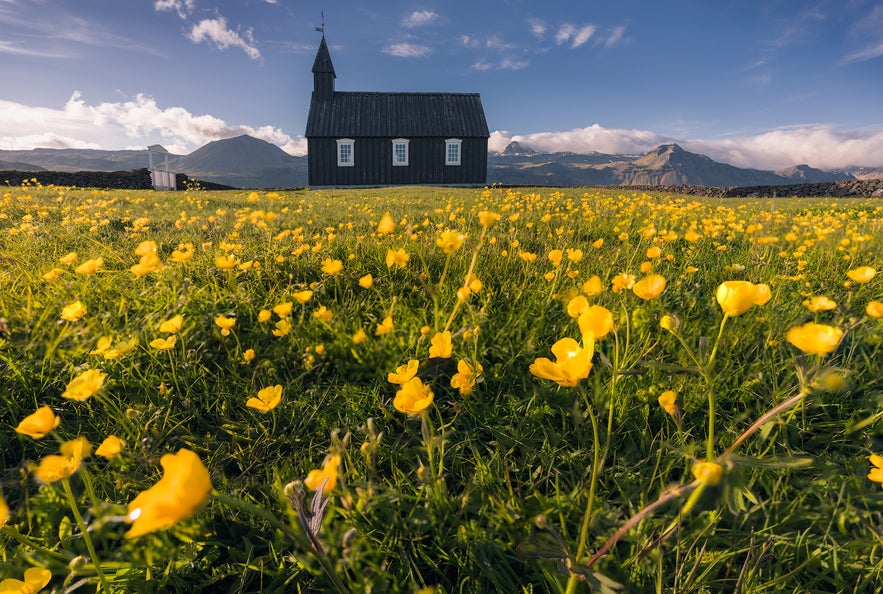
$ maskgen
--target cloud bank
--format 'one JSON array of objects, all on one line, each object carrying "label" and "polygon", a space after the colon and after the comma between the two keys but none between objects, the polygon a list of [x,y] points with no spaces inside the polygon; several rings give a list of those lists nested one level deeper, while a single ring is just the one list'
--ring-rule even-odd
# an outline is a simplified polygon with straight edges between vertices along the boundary
[{"label": "cloud bank", "polygon": [[277,145],[292,155],[306,155],[306,141],[302,136],[293,137],[270,125],[258,127],[230,124],[212,115],[195,115],[180,107],[160,107],[153,98],[140,94],[131,100],[89,105],[76,90],[62,109],[29,106],[9,101],[0,100],[0,149],[17,150],[36,148],[89,148],[113,150],[127,148],[142,148],[158,142],[174,154],[187,154],[211,141],[247,134]]}]

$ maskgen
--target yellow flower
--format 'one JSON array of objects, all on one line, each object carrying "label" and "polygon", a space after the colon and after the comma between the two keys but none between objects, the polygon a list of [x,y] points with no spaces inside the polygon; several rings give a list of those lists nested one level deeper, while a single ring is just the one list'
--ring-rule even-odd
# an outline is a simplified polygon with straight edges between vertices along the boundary
[{"label": "yellow flower", "polygon": [[567,257],[570,262],[575,263],[579,263],[583,258],[583,252],[581,249],[577,249],[567,248]]},{"label": "yellow flower", "polygon": [[837,307],[837,303],[833,301],[826,296],[815,296],[810,299],[804,300],[802,303],[806,308],[815,313],[832,310]]},{"label": "yellow flower", "polygon": [[37,467],[32,469],[37,480],[44,484],[53,482],[70,477],[78,468],[83,459],[89,456],[91,449],[91,445],[85,437],[81,437],[62,443],[60,447],[61,455],[50,455],[43,458]]},{"label": "yellow flower", "polygon": [[490,227],[493,223],[501,218],[501,214],[491,211],[480,211],[477,215],[479,219],[481,225],[486,228]]},{"label": "yellow flower", "polygon": [[577,318],[588,310],[589,306],[588,301],[584,295],[579,295],[567,302],[566,309],[569,316],[573,318]]},{"label": "yellow flower", "polygon": [[329,310],[322,304],[317,310],[312,313],[315,318],[327,323],[333,318],[333,312]]},{"label": "yellow flower", "polygon": [[418,369],[419,361],[415,359],[410,359],[407,364],[397,367],[396,371],[388,374],[387,379],[389,383],[397,384],[401,385],[406,383],[416,376]]},{"label": "yellow flower", "polygon": [[880,483],[883,487],[883,457],[877,454],[873,454],[869,456],[872,467],[867,477],[872,481]]},{"label": "yellow flower", "polygon": [[377,229],[377,233],[382,234],[389,234],[393,232],[395,228],[395,222],[389,213],[385,213],[378,224]]},{"label": "yellow flower", "polygon": [[596,249],[600,249],[604,244],[604,238],[600,238],[591,244]]},{"label": "yellow flower", "polygon": [[166,338],[158,338],[153,340],[148,344],[153,348],[161,351],[168,350],[174,348],[176,341],[176,335],[172,335]]},{"label": "yellow flower", "polygon": [[161,271],[164,267],[158,255],[154,253],[148,253],[140,257],[139,263],[130,267],[130,271],[137,276],[143,276],[149,273]]},{"label": "yellow flower", "polygon": [[102,269],[104,265],[103,257],[99,257],[94,259],[90,259],[84,262],[75,268],[75,273],[86,275],[90,275]]},{"label": "yellow flower", "polygon": [[714,462],[702,461],[697,461],[693,466],[692,473],[695,478],[701,482],[710,486],[717,485],[721,480],[723,472],[723,468],[718,464]]},{"label": "yellow flower", "polygon": [[457,368],[458,372],[452,376],[450,383],[451,387],[459,390],[461,396],[465,397],[471,394],[473,388],[477,380],[481,375],[483,370],[482,366],[477,362],[469,362],[465,360],[459,360]]},{"label": "yellow flower", "polygon": [[547,358],[537,358],[529,369],[532,374],[543,379],[549,379],[565,387],[573,387],[577,385],[579,380],[587,378],[592,367],[591,359],[593,355],[593,348],[582,348],[574,339],[567,337],[559,340],[550,348],[557,360],[553,362]]},{"label": "yellow flower", "polygon": [[58,268],[53,268],[43,275],[43,279],[48,282],[54,281],[56,279],[62,274],[64,273],[64,269]]},{"label": "yellow flower", "polygon": [[603,285],[599,276],[594,275],[582,284],[581,290],[584,294],[590,297],[600,295],[603,291]]},{"label": "yellow flower", "polygon": [[228,317],[222,314],[216,317],[214,321],[216,326],[218,326],[221,330],[221,336],[228,336],[235,325],[236,321],[236,318]]},{"label": "yellow flower", "polygon": [[84,401],[98,392],[103,386],[106,375],[95,369],[90,369],[80,374],[68,383],[65,390],[62,394],[63,398],[79,401]]},{"label": "yellow flower", "polygon": [[591,334],[591,340],[597,340],[607,335],[613,328],[613,316],[611,311],[602,306],[595,305],[587,308],[578,318],[578,323],[585,342],[588,335]]},{"label": "yellow flower", "polygon": [[676,315],[666,314],[660,320],[660,327],[672,333],[673,334],[677,335],[680,329],[682,322],[680,318]]},{"label": "yellow flower", "polygon": [[273,335],[277,337],[281,337],[285,336],[289,334],[292,326],[288,319],[283,318],[275,324],[275,328],[272,332]]},{"label": "yellow flower", "polygon": [[103,353],[105,360],[110,360],[122,357],[132,351],[137,344],[137,340],[133,338],[132,339],[118,343],[115,347],[109,349]]},{"label": "yellow flower", "polygon": [[259,311],[257,319],[259,323],[264,323],[270,320],[272,316],[272,311],[265,309]]},{"label": "yellow flower", "polygon": [[661,393],[658,398],[658,402],[661,408],[670,415],[674,415],[678,409],[676,402],[676,393],[670,389]]},{"label": "yellow flower", "polygon": [[307,302],[313,296],[313,291],[309,290],[303,290],[301,291],[295,292],[292,296],[299,304],[303,304]]},{"label": "yellow flower", "polygon": [[340,273],[343,268],[343,264],[341,260],[333,259],[329,257],[323,260],[321,267],[322,272],[332,276]]},{"label": "yellow flower", "polygon": [[351,336],[352,343],[357,345],[362,343],[366,341],[368,337],[364,330],[361,329]]},{"label": "yellow flower", "polygon": [[371,274],[367,274],[359,279],[358,283],[361,288],[368,289],[373,286],[373,278]]},{"label": "yellow flower", "polygon": [[166,454],[161,458],[160,463],[164,470],[164,475],[155,485],[137,495],[128,505],[127,521],[132,523],[131,529],[125,534],[125,538],[134,538],[154,531],[168,528],[199,510],[207,501],[212,487],[208,471],[194,452],[182,448],[177,454]]},{"label": "yellow flower", "polygon": [[16,432],[29,436],[35,439],[39,439],[43,437],[59,425],[60,420],[55,414],[49,406],[43,406],[23,419],[16,428]]},{"label": "yellow flower", "polygon": [[646,257],[649,259],[653,259],[657,258],[661,255],[662,251],[659,246],[653,246],[648,248],[646,252]]},{"label": "yellow flower", "polygon": [[632,287],[632,291],[640,298],[646,300],[651,300],[659,297],[666,287],[666,280],[661,274],[651,274],[636,282]]},{"label": "yellow flower", "polygon": [[11,578],[5,579],[0,583],[0,593],[17,594],[36,594],[41,591],[48,585],[52,578],[52,574],[50,570],[35,567],[31,567],[24,571],[24,581]]},{"label": "yellow flower", "polygon": [[716,298],[726,316],[733,317],[740,315],[755,305],[762,305],[770,300],[770,290],[768,285],[764,284],[756,285],[748,281],[726,281],[720,284],[716,292]]},{"label": "yellow flower", "polygon": [[293,302],[283,302],[273,307],[272,310],[275,313],[281,318],[288,317],[291,313],[293,305]]},{"label": "yellow flower", "polygon": [[253,397],[247,399],[246,406],[265,413],[274,409],[280,403],[282,394],[282,385],[276,385],[264,388],[257,393],[257,398]]},{"label": "yellow flower", "polygon": [[194,247],[192,243],[183,243],[178,245],[177,249],[172,252],[170,258],[173,262],[182,263],[187,261],[192,258],[194,251]]},{"label": "yellow flower", "polygon": [[0,528],[7,523],[9,516],[9,508],[4,498],[0,495]]},{"label": "yellow flower", "polygon": [[388,249],[385,261],[388,268],[395,266],[403,267],[408,263],[410,256],[402,247],[397,250]]},{"label": "yellow flower", "polygon": [[140,243],[134,251],[135,255],[140,257],[151,254],[156,254],[158,250],[156,242],[151,240],[147,240]]},{"label": "yellow flower", "polygon": [[78,256],[77,252],[70,252],[60,258],[59,261],[64,264],[69,265],[73,264],[76,260]]},{"label": "yellow flower", "polygon": [[66,306],[62,309],[61,319],[67,321],[76,321],[82,318],[87,312],[86,306],[78,300],[73,303]]},{"label": "yellow flower", "polygon": [[627,273],[621,273],[613,278],[612,283],[612,291],[615,293],[619,293],[620,291],[629,289],[635,284],[635,276]]},{"label": "yellow flower", "polygon": [[877,301],[870,301],[866,307],[866,314],[870,317],[876,319],[883,318],[883,302]]},{"label": "yellow flower", "polygon": [[255,357],[255,353],[254,349],[248,348],[250,349],[246,349],[243,353],[243,358],[245,362],[249,362],[252,361]]},{"label": "yellow flower", "polygon": [[109,460],[112,459],[120,454],[124,446],[124,442],[114,435],[110,435],[104,439],[95,452],[96,455],[101,456]]},{"label": "yellow flower", "polygon": [[465,237],[462,233],[454,230],[446,229],[440,233],[436,241],[437,247],[441,248],[444,253],[448,255],[452,254],[461,247]]},{"label": "yellow flower", "polygon": [[112,342],[112,336],[101,336],[97,342],[94,349],[88,352],[91,355],[103,355],[110,349]]},{"label": "yellow flower", "polygon": [[876,270],[874,268],[867,266],[863,266],[847,271],[847,276],[854,281],[860,283],[866,283],[873,279],[876,274]]},{"label": "yellow flower", "polygon": [[389,333],[393,331],[394,327],[393,320],[391,316],[387,316],[381,323],[377,325],[375,332],[375,336],[381,336]]},{"label": "yellow flower", "polygon": [[549,252],[547,256],[553,267],[559,266],[563,257],[563,252],[559,249],[554,249]]},{"label": "yellow flower", "polygon": [[810,354],[825,355],[835,351],[843,335],[843,331],[838,328],[826,325],[810,322],[800,326],[790,328],[786,334],[786,340],[805,353]]},{"label": "yellow flower", "polygon": [[393,401],[393,405],[396,410],[408,414],[419,414],[428,408],[432,403],[434,399],[434,394],[428,385],[423,384],[422,380],[418,377],[414,377],[402,385],[402,387],[397,391]]},{"label": "yellow flower", "polygon": [[452,340],[450,331],[444,331],[436,334],[431,340],[431,346],[429,352],[429,357],[451,358],[452,352]]},{"label": "yellow flower", "polygon": [[214,258],[214,265],[218,268],[224,270],[229,270],[235,268],[237,264],[237,260],[235,256],[220,255]]},{"label": "yellow flower", "polygon": [[160,324],[159,331],[168,333],[173,334],[177,333],[183,326],[183,317],[181,314],[177,314],[170,319]]},{"label": "yellow flower", "polygon": [[335,488],[338,480],[339,470],[341,459],[340,455],[329,455],[323,465],[322,469],[311,470],[308,474],[304,481],[304,485],[313,491],[317,491],[322,487],[323,493],[327,493]]}]

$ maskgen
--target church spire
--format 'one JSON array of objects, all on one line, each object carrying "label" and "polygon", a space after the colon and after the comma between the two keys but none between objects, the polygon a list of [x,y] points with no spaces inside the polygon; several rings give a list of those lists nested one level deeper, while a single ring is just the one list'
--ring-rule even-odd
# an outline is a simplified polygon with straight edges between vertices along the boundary
[{"label": "church spire", "polygon": [[324,32],[319,47],[312,69],[314,79],[314,95],[317,100],[330,100],[334,92],[334,81],[336,76],[324,35]]}]

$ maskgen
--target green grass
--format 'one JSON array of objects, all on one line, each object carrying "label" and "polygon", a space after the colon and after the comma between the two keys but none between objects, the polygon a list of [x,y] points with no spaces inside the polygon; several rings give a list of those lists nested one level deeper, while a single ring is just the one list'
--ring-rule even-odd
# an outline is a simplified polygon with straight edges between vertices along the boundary
[{"label": "green grass", "polygon": [[[883,562],[880,485],[868,480],[868,455],[883,451],[883,323],[866,312],[868,302],[883,300],[883,273],[864,284],[848,280],[847,271],[865,265],[883,272],[883,209],[876,200],[792,199],[726,200],[602,190],[404,188],[266,193],[101,191],[31,185],[0,190],[0,376],[2,410],[0,486],[11,515],[0,531],[0,578],[21,579],[28,566],[48,568],[53,591],[224,592],[413,592],[433,585],[440,592],[545,592],[625,590],[632,592],[871,592],[880,581]],[[184,448],[194,451],[210,473],[214,493],[202,509],[167,529],[125,539],[127,504],[161,478],[160,457]],[[614,332],[596,341],[592,371],[574,387],[562,387],[527,370],[562,337],[582,338],[565,305],[594,274],[606,290],[588,300],[613,312]],[[70,478],[75,504],[67,499],[62,480],[40,485],[28,467],[80,435],[96,446],[111,433],[125,441],[124,451],[112,460],[90,455]],[[313,546],[289,498],[330,453],[341,456],[340,473]],[[391,405],[398,388],[386,376],[411,359],[421,360],[419,374],[435,395],[423,416],[402,414]],[[770,284],[771,300],[726,321],[714,295],[719,284],[733,279]],[[806,355],[784,339],[788,329],[812,320],[846,332],[836,351],[826,356]],[[642,263],[668,280],[661,296],[644,302],[629,290],[613,293],[610,283],[620,272],[642,277]],[[719,485],[700,484],[691,473],[709,450],[709,394],[714,397],[713,455],[725,470]],[[15,432],[20,421],[46,404],[62,419],[56,430],[40,440]],[[99,393],[82,402],[61,398],[70,380],[90,368],[108,374]],[[293,304],[288,335],[274,336],[278,314],[261,323],[258,315],[309,288],[310,301]],[[465,398],[449,384],[461,358],[481,363],[482,379]],[[171,351],[151,348],[160,324],[180,313],[185,320]],[[138,277],[136,247],[153,240],[164,269]],[[263,387],[282,385],[282,402],[267,414],[244,406]],[[454,336],[451,360],[429,360],[430,339],[448,325]],[[120,359],[91,354],[102,336],[138,344]],[[435,243],[445,227],[465,233],[464,244],[448,258]],[[802,393],[730,453],[729,448],[762,414]],[[459,305],[457,296],[472,262],[483,287]],[[838,304],[834,310],[812,313],[801,303],[822,294]],[[677,391],[678,418],[663,411],[656,399],[665,390]],[[88,310],[78,321],[61,321],[62,308],[79,299]],[[387,250],[402,248],[411,256],[405,267],[386,267]],[[105,266],[93,274],[77,274],[76,266],[101,256]],[[678,336],[659,327],[666,313],[683,320]],[[186,242],[195,248],[191,260],[174,262],[171,253]],[[320,270],[326,258],[342,260],[343,271],[333,277]],[[228,337],[214,322],[219,314],[237,319]],[[483,210],[502,215],[485,232],[477,215]],[[375,231],[385,212],[397,223],[389,235]],[[391,314],[395,330],[375,337],[375,327]],[[238,260],[234,269],[219,269],[214,259],[231,254]],[[313,315],[322,305],[334,314],[326,323]],[[578,263],[567,260],[567,248],[584,251]],[[556,248],[565,254],[557,267],[547,257]],[[357,283],[367,273],[375,280],[368,290]],[[64,270],[54,281],[43,278],[53,267]],[[368,340],[356,345],[351,338],[361,328]],[[607,541],[637,515],[615,544]]]}]

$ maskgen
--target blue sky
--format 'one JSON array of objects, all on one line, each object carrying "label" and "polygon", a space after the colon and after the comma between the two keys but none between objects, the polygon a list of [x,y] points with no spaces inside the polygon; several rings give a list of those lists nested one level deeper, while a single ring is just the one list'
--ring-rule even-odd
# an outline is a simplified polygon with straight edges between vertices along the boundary
[{"label": "blue sky", "polygon": [[367,0],[0,0],[0,149],[45,147],[140,148],[157,142],[182,155],[210,141],[245,133],[273,142],[293,154],[305,153],[303,134],[312,86],[311,67],[321,35],[315,31],[325,11],[326,36],[337,74],[337,90],[480,92],[492,135],[491,148],[501,149],[513,138],[538,149],[583,152],[640,153],[671,140],[726,163],[770,169],[803,163],[826,168],[860,165],[883,168],[883,3],[878,0],[582,0],[429,0],[425,1]]}]

